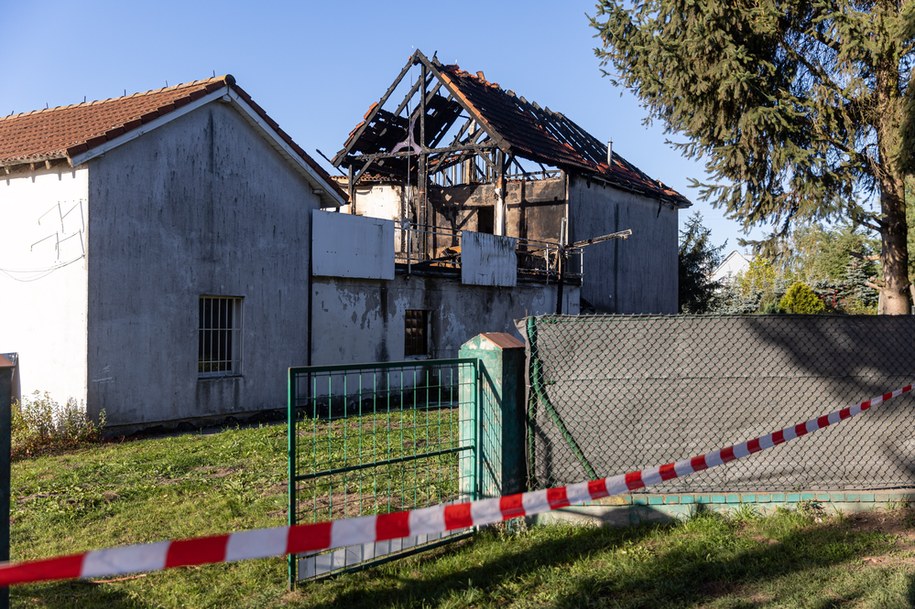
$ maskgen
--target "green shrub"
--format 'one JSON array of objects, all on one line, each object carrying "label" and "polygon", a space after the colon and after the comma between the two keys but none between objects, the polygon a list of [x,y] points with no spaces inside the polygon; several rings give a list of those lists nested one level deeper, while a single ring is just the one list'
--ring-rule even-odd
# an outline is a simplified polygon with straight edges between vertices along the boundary
[{"label": "green shrub", "polygon": [[802,282],[797,282],[791,285],[779,302],[779,308],[787,313],[802,314],[823,314],[826,310],[826,306],[809,285]]},{"label": "green shrub", "polygon": [[68,450],[100,440],[105,423],[105,413],[101,412],[98,423],[91,420],[86,414],[84,409],[72,399],[62,406],[52,399],[46,391],[43,395],[36,390],[32,398],[24,400],[22,404],[13,402],[11,415],[12,455],[15,459]]}]

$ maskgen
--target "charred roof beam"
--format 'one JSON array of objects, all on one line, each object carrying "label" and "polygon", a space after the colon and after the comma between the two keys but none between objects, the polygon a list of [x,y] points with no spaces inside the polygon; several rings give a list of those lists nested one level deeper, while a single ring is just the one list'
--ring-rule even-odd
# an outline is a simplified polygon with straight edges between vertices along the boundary
[{"label": "charred roof beam", "polygon": [[[453,152],[466,151],[472,151],[479,152],[490,151],[498,146],[493,143],[486,144],[471,144],[467,145],[430,148],[423,147],[421,153],[429,155]],[[394,153],[388,152],[384,152],[360,155],[352,155],[347,157],[347,161],[354,162],[375,161],[387,158],[405,158],[418,155],[412,151],[406,150]]]},{"label": "charred roof beam", "polygon": [[417,50],[410,58],[393,82],[385,92],[377,103],[370,109],[361,125],[351,134],[343,148],[334,156],[333,163],[336,166],[340,166],[344,159],[349,153],[352,146],[360,137],[374,118],[378,112],[387,101],[413,65],[417,59],[417,54],[423,55]]}]

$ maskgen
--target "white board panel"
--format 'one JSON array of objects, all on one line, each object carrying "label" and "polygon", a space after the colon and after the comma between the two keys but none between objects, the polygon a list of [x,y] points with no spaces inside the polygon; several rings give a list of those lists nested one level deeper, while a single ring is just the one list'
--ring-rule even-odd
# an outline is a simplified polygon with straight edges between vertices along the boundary
[{"label": "white board panel", "polygon": [[517,261],[516,248],[517,240],[512,238],[468,231],[462,231],[461,242],[461,261],[462,283],[470,285],[493,286],[507,286],[512,287],[517,284]]},{"label": "white board panel", "polygon": [[313,213],[312,261],[314,274],[318,276],[394,280],[394,222],[387,220],[316,210]]}]

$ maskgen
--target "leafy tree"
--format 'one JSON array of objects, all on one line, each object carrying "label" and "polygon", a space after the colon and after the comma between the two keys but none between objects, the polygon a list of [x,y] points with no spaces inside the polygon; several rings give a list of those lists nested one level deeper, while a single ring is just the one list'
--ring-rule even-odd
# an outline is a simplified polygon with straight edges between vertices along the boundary
[{"label": "leafy tree", "polygon": [[614,82],[635,91],[651,117],[662,121],[668,132],[686,135],[686,141],[675,144],[687,158],[703,159],[714,183],[701,185],[700,196],[722,207],[748,227],[771,223],[777,235],[785,235],[795,221],[847,219],[880,233],[881,290],[884,312],[904,315],[910,308],[904,178],[915,167],[915,93],[908,85],[915,54],[915,3],[911,0],[807,0],[789,3],[775,0],[682,2],[677,0],[600,0],[591,22],[603,45],[595,51]]},{"label": "leafy tree", "polygon": [[771,309],[777,304],[780,293],[785,290],[778,290],[779,278],[775,268],[767,258],[757,255],[751,262],[748,269],[738,277],[737,282],[741,296],[745,299],[755,299],[758,303],[758,310],[767,311]]},{"label": "leafy tree", "polygon": [[779,308],[786,313],[803,314],[820,314],[826,312],[826,306],[820,298],[811,287],[802,282],[796,282],[790,286],[779,302]]},{"label": "leafy tree", "polygon": [[679,302],[680,311],[686,313],[706,313],[715,309],[717,305],[719,282],[711,280],[711,274],[721,262],[721,252],[726,244],[716,247],[711,244],[711,230],[703,226],[701,213],[697,211],[690,216],[680,234],[679,254],[678,258]]}]

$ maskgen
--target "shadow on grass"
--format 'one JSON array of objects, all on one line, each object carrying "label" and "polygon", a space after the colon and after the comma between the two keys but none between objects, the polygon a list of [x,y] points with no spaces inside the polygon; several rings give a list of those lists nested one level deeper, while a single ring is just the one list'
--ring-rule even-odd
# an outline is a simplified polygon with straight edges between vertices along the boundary
[{"label": "shadow on grass", "polygon": [[151,609],[153,606],[131,596],[116,584],[98,584],[85,581],[76,580],[55,583],[15,587],[11,589],[11,607],[39,607],[51,609],[71,609],[75,607],[82,609]]},{"label": "shadow on grass", "polygon": [[[646,525],[624,529],[587,527],[563,527],[565,534],[532,544],[508,537],[495,557],[474,557],[475,542],[431,552],[419,559],[427,564],[431,561],[449,561],[460,564],[476,563],[470,566],[447,569],[447,574],[428,576],[405,576],[403,567],[393,573],[382,575],[376,572],[368,572],[352,577],[305,585],[339,587],[340,591],[328,590],[334,600],[312,605],[306,602],[301,605],[323,609],[333,607],[364,608],[424,606],[433,606],[471,586],[487,595],[505,580],[522,578],[539,570],[561,568],[595,552],[616,548],[627,543],[636,543],[660,527],[667,528],[671,525]],[[368,585],[370,578],[381,581],[380,586]]]},{"label": "shadow on grass", "polygon": [[[760,540],[754,548],[721,557],[714,546],[705,545],[709,552],[703,556],[693,547],[675,545],[653,557],[651,563],[637,573],[630,572],[625,576],[600,572],[576,578],[573,584],[555,596],[550,606],[560,609],[605,605],[611,598],[619,608],[700,606],[730,596],[730,607],[744,609],[771,606],[776,597],[801,595],[805,597],[803,606],[815,609],[856,605],[869,590],[864,584],[839,593],[822,587],[811,578],[803,583],[778,582],[779,578],[859,560],[873,541],[873,532],[857,531],[847,520],[809,526],[786,535],[778,541]],[[720,554],[729,554],[725,549]]]},{"label": "shadow on grass", "polygon": [[[423,559],[425,572],[434,571],[435,575],[412,575],[403,567],[385,574],[314,584],[331,587],[319,594],[326,600],[312,606],[305,597],[292,605],[324,608],[337,607],[433,607],[458,601],[459,606],[497,606],[520,600],[519,596],[528,593],[531,604],[559,609],[610,606],[620,608],[694,606],[721,601],[733,609],[753,609],[782,601],[782,597],[801,598],[803,606],[818,609],[856,605],[872,591],[865,580],[850,582],[849,586],[836,592],[823,588],[821,575],[781,582],[779,578],[853,562],[874,548],[874,532],[856,531],[852,523],[842,521],[810,526],[781,536],[779,541],[764,539],[741,551],[715,545],[735,543],[733,533],[716,541],[714,537],[691,545],[687,539],[666,543],[635,568],[619,568],[610,552],[637,543],[657,529],[648,525],[630,529],[568,528],[561,535],[533,543],[508,539],[493,557],[482,556],[474,544],[445,551]],[[454,568],[429,569],[430,561],[448,561]],[[915,601],[915,580],[906,594]],[[661,525],[670,531],[677,526]]]}]

